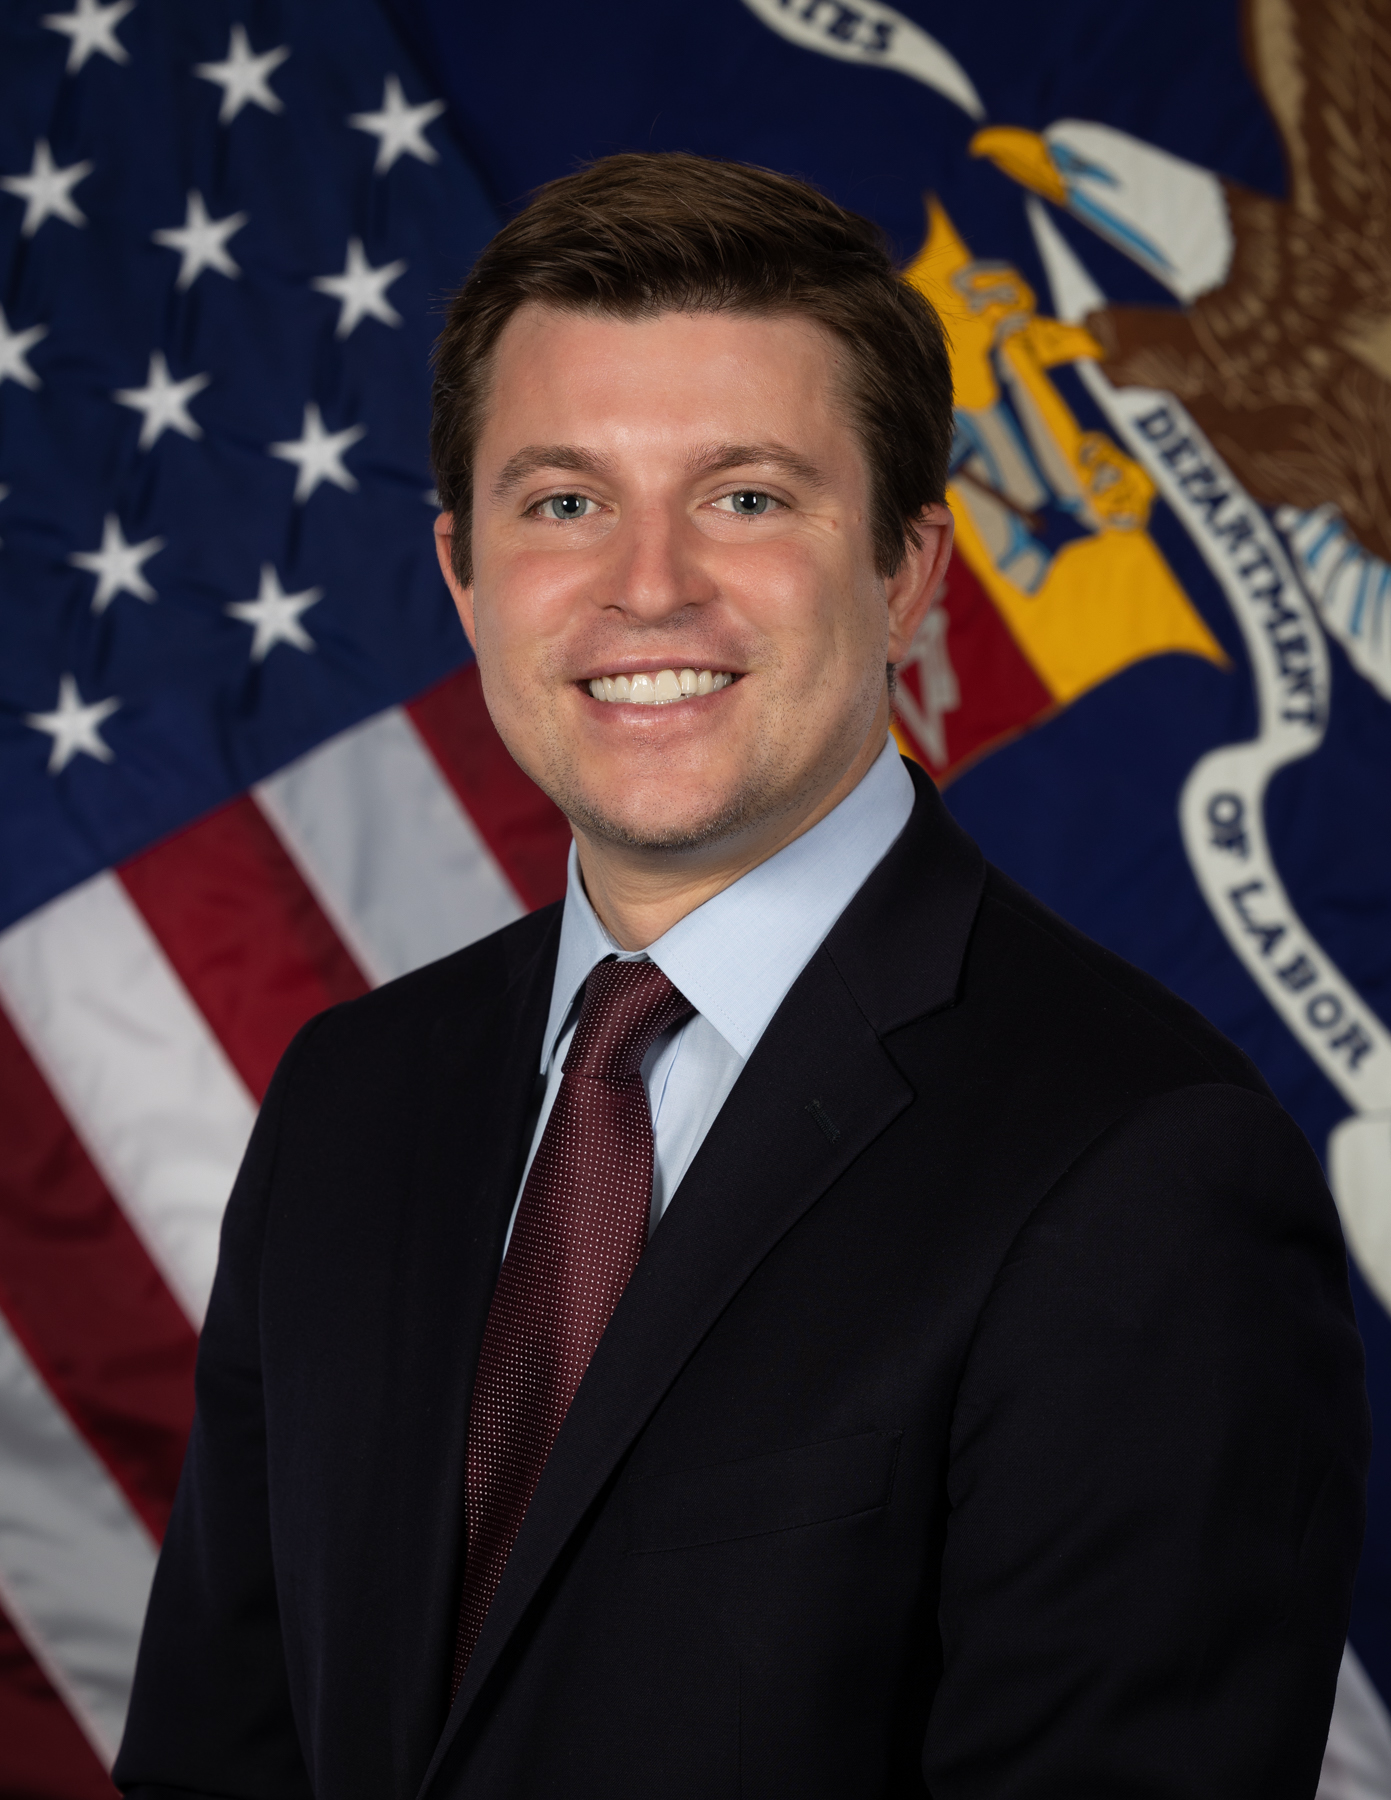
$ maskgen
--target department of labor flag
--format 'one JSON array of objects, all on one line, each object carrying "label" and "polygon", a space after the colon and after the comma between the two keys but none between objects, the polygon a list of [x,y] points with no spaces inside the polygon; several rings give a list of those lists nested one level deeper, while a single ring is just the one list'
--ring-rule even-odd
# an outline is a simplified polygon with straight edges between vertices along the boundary
[{"label": "department of labor flag", "polygon": [[899,675],[899,742],[943,784],[950,807],[991,858],[1063,915],[1192,1001],[1251,1055],[1324,1160],[1347,1236],[1376,1430],[1366,1535],[1325,1778],[1325,1797],[1391,1795],[1391,852],[1391,96],[1391,28],[1384,0],[1000,0],[968,7],[937,0],[700,0],[665,8],[611,0],[599,20],[548,0],[527,7],[523,54],[510,9],[398,0],[394,11],[436,79],[482,179],[505,206],[582,158],[621,149],[678,149],[751,161],[806,177],[886,229],[906,273],[938,307],[950,336],[957,411],[949,493],[958,547],[945,585]]}]

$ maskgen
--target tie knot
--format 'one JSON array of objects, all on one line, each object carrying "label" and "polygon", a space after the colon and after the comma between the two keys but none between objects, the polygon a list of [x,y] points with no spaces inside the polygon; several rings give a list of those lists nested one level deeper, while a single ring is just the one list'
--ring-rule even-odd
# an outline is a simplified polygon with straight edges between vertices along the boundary
[{"label": "tie knot", "polygon": [[609,957],[594,967],[587,979],[580,1016],[564,1066],[565,1073],[619,1084],[636,1076],[648,1050],[658,1037],[691,1015],[694,1008],[656,964],[649,961],[622,961]]}]

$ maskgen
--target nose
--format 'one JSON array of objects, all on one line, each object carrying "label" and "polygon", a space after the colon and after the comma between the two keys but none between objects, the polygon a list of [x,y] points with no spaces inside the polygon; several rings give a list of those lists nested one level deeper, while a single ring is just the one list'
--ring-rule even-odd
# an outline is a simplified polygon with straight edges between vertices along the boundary
[{"label": "nose", "polygon": [[698,606],[715,597],[716,584],[701,555],[702,538],[681,507],[650,503],[628,512],[607,540],[610,557],[601,586],[603,604],[622,613],[635,623],[650,624],[665,622],[689,608]]}]

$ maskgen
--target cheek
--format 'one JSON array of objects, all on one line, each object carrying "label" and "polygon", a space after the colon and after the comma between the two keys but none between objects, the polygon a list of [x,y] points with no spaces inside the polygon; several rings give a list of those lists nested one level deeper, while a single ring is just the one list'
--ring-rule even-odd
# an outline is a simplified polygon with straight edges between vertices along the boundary
[{"label": "cheek", "polygon": [[777,543],[753,547],[729,558],[715,572],[722,593],[730,604],[755,627],[773,639],[791,639],[818,636],[833,613],[834,572],[826,566],[826,559],[798,543]]},{"label": "cheek", "polygon": [[563,638],[573,619],[584,588],[577,559],[519,554],[481,558],[476,571],[475,607],[480,657],[491,652],[522,668],[542,663],[550,647]]},{"label": "cheek", "polygon": [[742,559],[726,589],[747,621],[779,647],[784,657],[807,662],[809,675],[831,664],[860,661],[873,654],[875,645],[887,642],[887,610],[882,596],[872,589],[865,576],[835,544],[826,553],[821,546],[769,546],[766,554]]}]

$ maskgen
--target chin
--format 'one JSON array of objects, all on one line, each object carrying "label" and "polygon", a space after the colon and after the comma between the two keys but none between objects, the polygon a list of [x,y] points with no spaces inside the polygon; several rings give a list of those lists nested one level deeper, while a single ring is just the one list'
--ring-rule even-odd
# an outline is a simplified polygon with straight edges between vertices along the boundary
[{"label": "chin", "polygon": [[651,805],[635,804],[636,796],[630,792],[617,804],[607,797],[578,793],[558,793],[553,796],[579,831],[602,842],[627,849],[672,854],[695,852],[734,836],[757,822],[765,813],[764,797],[743,787],[731,792],[686,797],[674,803],[675,784],[655,782]]}]

